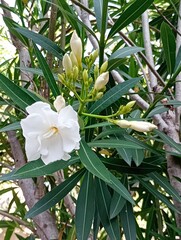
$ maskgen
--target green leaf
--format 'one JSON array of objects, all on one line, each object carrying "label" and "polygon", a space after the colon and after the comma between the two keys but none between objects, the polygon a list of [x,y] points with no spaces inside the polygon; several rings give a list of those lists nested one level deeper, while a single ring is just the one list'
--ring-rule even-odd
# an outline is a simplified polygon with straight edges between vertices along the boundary
[{"label": "green leaf", "polygon": [[132,149],[132,157],[137,167],[138,166],[142,163],[142,162],[144,158],[144,151],[141,149]]},{"label": "green leaf", "polygon": [[54,96],[55,97],[61,94],[60,93],[60,92],[53,75],[46,61],[40,51],[34,43],[34,47],[35,53],[37,57],[39,63],[44,75],[46,81]]},{"label": "green leaf", "polygon": [[141,79],[139,78],[133,78],[135,79],[131,79],[124,82],[115,86],[105,93],[102,98],[93,104],[89,110],[89,113],[96,114],[100,113],[102,111],[109,106],[115,102],[119,99],[120,99],[122,95],[126,94],[130,88],[131,88]]},{"label": "green leaf", "polygon": [[49,39],[45,37],[40,34],[34,32],[24,28],[16,28],[16,31],[20,33],[26,37],[30,39],[35,43],[39,45],[45,49],[59,59],[62,60],[62,59],[64,52],[61,48],[57,46],[54,42]]},{"label": "green leaf", "polygon": [[134,204],[134,200],[132,198],[130,194],[124,185],[110,172],[111,183],[107,183],[110,187],[120,194],[120,195],[131,203]]},{"label": "green leaf", "polygon": [[106,182],[110,182],[110,176],[109,172],[102,162],[101,161],[97,156],[91,149],[83,139],[80,143],[80,148],[79,153],[80,159],[82,163],[86,168],[89,171],[94,175],[103,180]]},{"label": "green leaf", "polygon": [[161,26],[161,37],[163,45],[164,55],[165,55],[165,59],[167,66],[168,73],[173,73],[175,65],[175,61],[176,45],[175,37],[173,33],[172,34],[172,30],[167,23],[163,22]]},{"label": "green leaf", "polygon": [[81,178],[85,172],[85,169],[81,169],[81,170],[72,175],[72,176],[68,178],[58,186],[54,188],[53,189],[53,190],[49,192],[40,200],[32,207],[26,215],[26,218],[31,218],[51,208],[52,207],[68,194]]},{"label": "green leaf", "polygon": [[47,165],[45,165],[41,159],[29,162],[28,163],[17,170],[13,170],[11,173],[5,174],[0,177],[0,180],[9,180],[20,179],[24,179],[41,176],[48,175],[49,175],[61,169],[63,169],[79,161],[79,157],[72,157],[71,159],[67,161],[61,160],[56,161],[51,163]]},{"label": "green leaf", "polygon": [[143,50],[143,48],[134,46],[135,47],[125,47],[121,49],[116,50],[109,58],[108,61],[108,67],[109,71],[114,69],[120,65],[120,60],[126,57]]},{"label": "green leaf", "polygon": [[132,150],[129,148],[127,149],[123,147],[124,148],[120,147],[118,148],[116,148],[116,149],[120,156],[124,159],[126,163],[130,166],[132,161]]},{"label": "green leaf", "polygon": [[103,225],[111,240],[116,240],[121,239],[120,237],[120,233],[118,219],[117,217],[110,219],[109,215],[109,211],[111,200],[111,196],[105,183],[99,179],[96,179],[96,194],[97,200],[98,210],[102,225]]},{"label": "green leaf", "polygon": [[15,122],[13,123],[8,125],[0,129],[0,132],[4,132],[13,130],[17,130],[21,129],[20,122]]},{"label": "green leaf", "polygon": [[181,153],[181,144],[176,143],[175,141],[162,132],[158,130],[154,130],[154,131],[164,142],[165,143],[167,144],[171,147],[175,149],[180,153]]},{"label": "green leaf", "polygon": [[166,177],[164,177],[161,175],[157,173],[153,172],[153,173],[148,174],[151,178],[152,179],[161,187],[176,200],[179,202],[181,202],[181,197],[177,191],[173,188],[169,182]]},{"label": "green leaf", "polygon": [[24,91],[23,90],[23,89],[15,84],[10,80],[0,73],[0,89],[5,92],[5,93],[8,97],[12,99],[13,102],[21,108],[24,109],[28,106],[34,103],[36,101],[33,98]]},{"label": "green leaf", "polygon": [[107,139],[103,140],[101,140],[93,141],[87,144],[91,147],[95,147],[108,148],[115,148],[120,147],[134,149],[141,149],[142,147],[132,142],[124,141],[126,140],[112,139],[109,140]]},{"label": "green leaf", "polygon": [[132,3],[120,16],[111,29],[109,33],[108,38],[111,38],[113,35],[121,30],[129,24],[133,22],[136,19],[144,12],[145,12],[153,2],[153,0],[137,0]]},{"label": "green leaf", "polygon": [[153,187],[153,185],[148,182],[147,182],[140,178],[138,178],[141,184],[142,185],[155,197],[167,205],[167,207],[176,212],[179,213],[179,210],[177,209],[176,208],[167,198],[167,197],[162,194]]},{"label": "green leaf", "polygon": [[93,176],[91,173],[87,172],[84,177],[84,179],[81,186],[77,201],[76,208],[75,222],[76,226],[77,239],[80,240],[88,239],[93,219],[94,213],[95,201],[94,182]]},{"label": "green leaf", "polygon": [[120,214],[121,221],[123,228],[124,233],[126,238],[126,240],[135,240],[136,238],[136,228],[135,219],[133,211],[133,209],[132,205],[128,202],[126,202],[126,203]]},{"label": "green leaf", "polygon": [[168,108],[167,108],[162,105],[163,106],[155,106],[153,110],[149,113],[147,117],[150,118],[148,117],[153,117],[154,115],[162,113],[168,111]]}]

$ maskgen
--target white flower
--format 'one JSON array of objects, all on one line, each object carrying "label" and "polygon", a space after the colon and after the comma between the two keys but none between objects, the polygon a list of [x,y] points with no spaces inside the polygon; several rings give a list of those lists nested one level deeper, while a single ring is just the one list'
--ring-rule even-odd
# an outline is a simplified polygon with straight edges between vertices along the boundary
[{"label": "white flower", "polygon": [[142,121],[133,121],[121,120],[117,120],[115,121],[114,122],[114,123],[123,128],[130,128],[139,132],[147,132],[151,131],[158,128],[157,127],[157,126],[151,123]]},{"label": "white flower", "polygon": [[41,157],[45,164],[61,159],[66,160],[70,159],[70,155],[68,153],[75,149],[79,149],[79,143],[80,139],[78,119],[77,114],[70,105],[65,107],[61,109],[59,113],[56,112],[51,109],[49,104],[42,102],[37,102],[26,108],[26,109],[29,114],[25,119],[21,120],[21,125],[25,139],[25,148],[27,157],[29,161],[37,159]]},{"label": "white flower", "polygon": [[108,83],[109,79],[109,72],[104,72],[106,73],[103,73],[100,75],[99,76],[96,80],[95,82],[94,89],[96,89],[98,91],[104,88],[107,83]]}]

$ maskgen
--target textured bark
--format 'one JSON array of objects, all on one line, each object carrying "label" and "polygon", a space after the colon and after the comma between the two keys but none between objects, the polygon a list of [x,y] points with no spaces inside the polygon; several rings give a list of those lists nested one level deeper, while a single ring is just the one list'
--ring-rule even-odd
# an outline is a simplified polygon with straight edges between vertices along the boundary
[{"label": "textured bark", "polygon": [[[33,218],[36,228],[36,232],[38,236],[39,236],[41,240],[49,240],[58,239],[58,231],[55,223],[55,219],[51,214],[49,211],[47,211],[40,214]],[[26,203],[29,208],[32,208],[35,203],[42,197],[42,189],[37,188],[37,186],[32,179],[23,179],[18,181],[19,186],[22,190]],[[26,164],[26,162],[23,151],[14,131],[9,131],[8,134],[9,141],[11,148],[12,153],[14,158],[15,164],[16,169],[17,169]]]}]

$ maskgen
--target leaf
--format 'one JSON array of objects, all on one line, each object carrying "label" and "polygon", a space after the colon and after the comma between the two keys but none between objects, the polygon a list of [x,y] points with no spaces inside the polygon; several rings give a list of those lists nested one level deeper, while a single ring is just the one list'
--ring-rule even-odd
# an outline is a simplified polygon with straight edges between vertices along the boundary
[{"label": "leaf", "polygon": [[130,167],[132,160],[132,150],[130,148],[126,149],[127,148],[118,147],[120,148],[116,148],[116,149],[119,154]]},{"label": "leaf", "polygon": [[46,61],[40,51],[34,43],[34,47],[35,53],[37,57],[39,63],[44,75],[46,81],[54,96],[55,97],[61,94],[60,93],[60,92],[53,75]]},{"label": "leaf", "polygon": [[144,151],[141,149],[132,149],[132,157],[137,167],[138,166],[142,163],[142,162],[144,158]]},{"label": "leaf", "polygon": [[154,131],[164,142],[165,143],[167,144],[171,147],[175,149],[180,153],[181,153],[181,144],[176,143],[175,141],[162,132],[158,130],[154,130]]},{"label": "leaf", "polygon": [[[103,25],[106,25],[107,23],[107,21],[105,19],[107,19],[107,16],[103,18],[103,14],[107,15],[107,9],[105,13],[103,10],[103,5],[104,3],[106,7],[108,2],[107,0],[106,1],[102,0],[94,0],[94,6],[96,21],[99,32],[101,32],[101,30],[103,27]],[[106,30],[106,27],[104,27],[105,28]],[[103,21],[104,18],[104,22]]]},{"label": "leaf", "polygon": [[79,153],[80,159],[82,163],[86,168],[89,171],[94,175],[103,180],[106,182],[111,182],[109,172],[102,162],[101,161],[93,151],[88,146],[87,144],[83,139],[80,143],[80,148]]},{"label": "leaf", "polygon": [[140,178],[138,178],[140,182],[147,190],[148,191],[155,197],[167,205],[167,207],[171,209],[175,212],[179,213],[179,210],[175,208],[175,207],[167,198],[167,197],[162,194],[153,187],[153,185],[148,182],[147,182]]},{"label": "leaf", "polygon": [[161,175],[155,172],[148,174],[151,178],[152,179],[161,187],[176,200],[179,202],[181,202],[181,197],[177,191],[173,188],[169,182],[166,177],[164,177]]},{"label": "leaf", "polygon": [[161,25],[161,37],[163,45],[164,55],[165,55],[165,59],[167,66],[168,73],[172,74],[175,66],[175,59],[176,47],[176,43],[174,34],[173,34],[171,29],[167,23],[163,22]]},{"label": "leaf", "polygon": [[117,216],[116,218],[110,219],[109,214],[110,203],[111,201],[111,196],[105,183],[99,179],[96,179],[96,196],[99,214],[101,221],[101,222],[109,236],[111,240],[116,240],[120,239],[120,232],[119,227],[118,220]]},{"label": "leaf", "polygon": [[134,46],[135,47],[125,47],[121,49],[116,50],[109,58],[108,61],[108,67],[109,71],[114,69],[120,65],[120,60],[126,57],[136,53],[143,50],[143,48]]},{"label": "leaf", "polygon": [[134,204],[134,200],[132,198],[130,194],[124,185],[110,172],[111,183],[107,183],[110,187],[120,194],[120,195],[131,203]]},{"label": "leaf", "polygon": [[[124,198],[119,194],[115,191],[114,192],[111,200],[110,209],[110,217],[111,219],[115,217],[120,213],[124,206],[126,202],[125,198]],[[124,185],[125,185],[125,176],[124,174],[121,180]]]},{"label": "leaf", "polygon": [[93,219],[94,213],[95,202],[94,183],[93,175],[91,173],[87,172],[84,177],[84,179],[81,186],[77,201],[76,208],[75,222],[76,226],[77,239],[80,240],[88,239]]},{"label": "leaf", "polygon": [[68,194],[81,178],[85,172],[85,169],[81,169],[81,170],[77,172],[70,177],[68,178],[58,186],[54,188],[53,189],[53,190],[49,192],[32,207],[26,215],[25,217],[27,218],[31,218],[49,209],[57,203]]},{"label": "leaf", "polygon": [[20,33],[26,37],[30,39],[35,43],[39,45],[45,49],[59,59],[62,60],[62,59],[64,52],[61,48],[57,46],[54,42],[40,34],[34,32],[24,28],[16,28],[16,31]]},{"label": "leaf", "polygon": [[120,16],[111,29],[108,36],[108,39],[112,37],[113,35],[121,30],[129,24],[131,23],[136,19],[144,12],[148,9],[151,4],[152,4],[153,0],[136,0],[138,1],[134,1]]},{"label": "leaf", "polygon": [[124,141],[126,140],[112,139],[109,140],[107,139],[103,140],[101,140],[93,141],[87,144],[91,147],[95,147],[108,148],[115,148],[120,147],[134,149],[141,149],[142,147],[132,142]]},{"label": "leaf", "polygon": [[0,129],[0,132],[4,132],[13,130],[17,130],[21,129],[20,122],[15,122],[13,123],[12,123]]},{"label": "leaf", "polygon": [[122,210],[120,214],[121,221],[123,228],[124,233],[126,238],[126,240],[135,240],[136,238],[136,228],[135,219],[133,211],[133,209],[132,205],[128,202],[126,202],[123,209]]},{"label": "leaf", "polygon": [[154,115],[162,113],[168,111],[168,108],[167,108],[162,105],[163,106],[155,106],[155,108],[149,113],[147,117],[150,118],[148,117],[153,117]]},{"label": "leaf", "polygon": [[0,178],[1,181],[4,180],[24,179],[41,176],[48,175],[49,175],[61,169],[63,169],[79,161],[79,157],[72,157],[71,159],[67,161],[61,160],[56,161],[51,163],[47,165],[45,165],[41,159],[29,162],[28,163],[17,170],[14,170],[10,173],[2,175]]},{"label": "leaf", "polygon": [[135,79],[131,79],[124,82],[115,86],[105,93],[102,98],[93,104],[89,110],[89,113],[96,114],[100,113],[102,111],[115,102],[119,99],[120,99],[122,95],[126,94],[130,88],[131,88],[141,79],[139,78],[133,78]]},{"label": "leaf", "polygon": [[10,80],[0,73],[0,89],[4,91],[7,96],[12,99],[13,102],[21,108],[24,109],[28,106],[34,103],[36,101],[33,98],[24,91],[23,90],[23,89],[15,84]]}]

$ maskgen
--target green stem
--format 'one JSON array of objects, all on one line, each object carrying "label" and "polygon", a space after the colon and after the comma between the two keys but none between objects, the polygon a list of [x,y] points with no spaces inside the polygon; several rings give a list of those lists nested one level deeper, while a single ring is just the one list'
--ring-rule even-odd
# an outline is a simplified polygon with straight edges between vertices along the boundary
[{"label": "green stem", "polygon": [[109,121],[111,121],[109,118],[113,117],[117,115],[117,113],[110,115],[106,116],[93,114],[82,112],[81,114],[85,116],[96,118],[103,119]]}]

